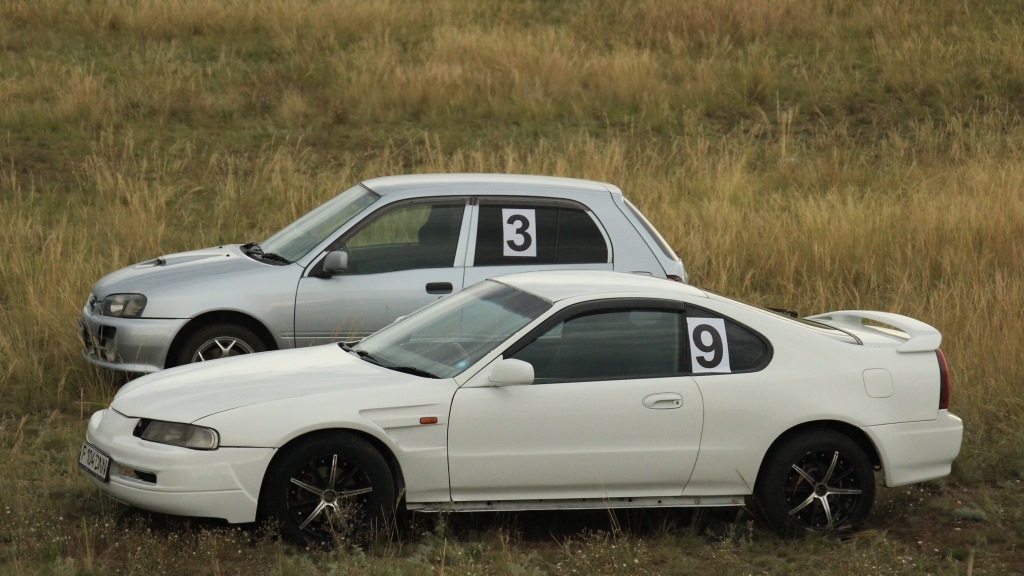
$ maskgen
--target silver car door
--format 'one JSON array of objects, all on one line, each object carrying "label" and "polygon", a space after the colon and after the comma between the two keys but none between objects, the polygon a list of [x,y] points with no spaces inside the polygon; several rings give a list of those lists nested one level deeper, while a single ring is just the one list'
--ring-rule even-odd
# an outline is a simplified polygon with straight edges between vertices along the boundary
[{"label": "silver car door", "polygon": [[401,203],[369,216],[367,223],[359,225],[339,241],[336,249],[346,254],[347,266],[343,272],[330,275],[323,273],[323,258],[313,264],[299,282],[295,304],[295,323],[296,345],[303,346],[340,340],[361,338],[383,327],[397,318],[463,288],[465,248],[468,224],[465,198],[441,198]]}]

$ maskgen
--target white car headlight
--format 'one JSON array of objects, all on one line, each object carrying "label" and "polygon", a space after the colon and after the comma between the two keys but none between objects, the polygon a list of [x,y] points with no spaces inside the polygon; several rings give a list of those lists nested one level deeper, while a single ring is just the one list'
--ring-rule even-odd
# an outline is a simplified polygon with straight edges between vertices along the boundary
[{"label": "white car headlight", "polygon": [[216,430],[195,425],[155,420],[141,419],[135,429],[134,435],[149,441],[199,450],[216,450],[219,446],[219,435]]},{"label": "white car headlight", "polygon": [[147,298],[141,294],[112,294],[104,298],[99,308],[100,314],[106,316],[129,318],[136,318],[140,317],[147,303]]}]

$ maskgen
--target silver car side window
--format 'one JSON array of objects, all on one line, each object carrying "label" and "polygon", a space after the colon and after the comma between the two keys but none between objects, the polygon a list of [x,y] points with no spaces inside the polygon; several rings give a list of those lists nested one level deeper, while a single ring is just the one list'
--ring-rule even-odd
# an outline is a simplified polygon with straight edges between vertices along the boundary
[{"label": "silver car side window", "polygon": [[376,216],[347,239],[340,248],[348,252],[348,274],[366,274],[415,269],[449,267],[453,266],[458,247],[465,206],[464,202],[454,203],[450,202],[404,204]]},{"label": "silver car side window", "polygon": [[483,203],[479,209],[479,222],[475,244],[474,266],[569,264],[607,263],[609,259],[607,242],[595,219],[581,208],[567,206],[537,205],[522,201]]}]

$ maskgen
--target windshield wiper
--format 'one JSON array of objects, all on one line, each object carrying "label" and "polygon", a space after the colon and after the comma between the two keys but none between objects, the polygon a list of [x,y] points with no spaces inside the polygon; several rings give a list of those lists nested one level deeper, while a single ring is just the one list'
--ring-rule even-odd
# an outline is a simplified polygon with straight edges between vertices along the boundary
[{"label": "windshield wiper", "polygon": [[387,367],[377,359],[370,353],[365,350],[351,350],[354,352],[362,359],[367,361],[371,363],[383,367]]},{"label": "windshield wiper", "polygon": [[258,243],[253,242],[240,246],[247,255],[258,257],[263,260],[287,264],[293,263],[291,261],[278,254],[271,252],[264,252]]},{"label": "windshield wiper", "polygon": [[414,367],[407,366],[389,365],[378,359],[369,352],[361,349],[357,350],[354,349],[350,351],[358,355],[362,359],[387,369],[409,374],[424,377],[435,379],[440,377],[425,370]]},{"label": "windshield wiper", "polygon": [[261,253],[261,259],[288,264],[292,263],[292,262],[279,254],[270,252]]},{"label": "windshield wiper", "polygon": [[438,376],[428,371],[413,367],[407,366],[386,366],[384,367],[396,371],[413,375],[435,379],[439,378]]}]

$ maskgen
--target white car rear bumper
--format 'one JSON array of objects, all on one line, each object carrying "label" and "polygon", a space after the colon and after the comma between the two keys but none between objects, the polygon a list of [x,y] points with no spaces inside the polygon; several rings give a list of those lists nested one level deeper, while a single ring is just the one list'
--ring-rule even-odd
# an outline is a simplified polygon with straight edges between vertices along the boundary
[{"label": "white car rear bumper", "polygon": [[902,423],[867,427],[863,428],[878,448],[882,460],[886,486],[892,487],[939,478],[948,475],[951,471],[952,462],[960,452],[963,433],[963,424],[961,419],[945,410],[940,410],[936,420]]}]

